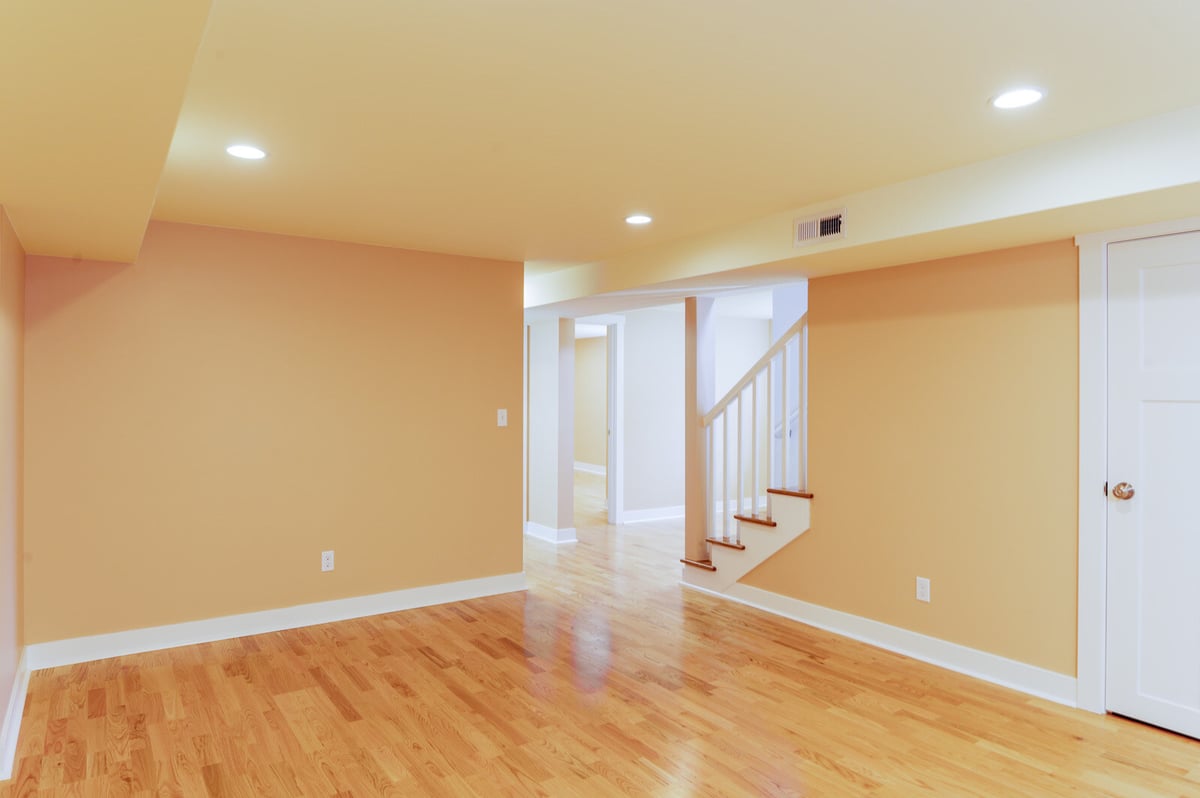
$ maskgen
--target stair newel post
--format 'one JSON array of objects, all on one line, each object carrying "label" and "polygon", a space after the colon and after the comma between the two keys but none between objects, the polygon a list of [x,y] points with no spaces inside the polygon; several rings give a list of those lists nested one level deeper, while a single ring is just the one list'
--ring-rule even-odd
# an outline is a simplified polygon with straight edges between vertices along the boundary
[{"label": "stair newel post", "polygon": [[715,406],[715,330],[712,298],[687,297],[685,301],[685,384],[684,388],[685,460],[685,558],[697,561],[708,560],[709,521],[712,512],[711,477],[712,469],[706,467],[715,455],[711,425],[709,432],[709,452],[705,451],[704,416]]},{"label": "stair newel post", "polygon": [[564,539],[575,539],[574,506],[574,452],[575,322],[567,317],[533,321],[529,326],[528,351],[528,409],[530,447],[528,453],[528,521]]}]

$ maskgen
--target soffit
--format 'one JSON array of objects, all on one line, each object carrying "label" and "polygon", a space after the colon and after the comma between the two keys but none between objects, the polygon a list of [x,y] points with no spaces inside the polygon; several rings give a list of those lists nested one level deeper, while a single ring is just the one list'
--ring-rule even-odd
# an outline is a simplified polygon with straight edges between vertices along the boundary
[{"label": "soffit", "polygon": [[104,3],[93,0],[6,0],[0,3],[0,134],[0,198],[27,253],[125,261],[135,258],[150,214],[197,47],[203,35],[210,0],[181,0]]}]

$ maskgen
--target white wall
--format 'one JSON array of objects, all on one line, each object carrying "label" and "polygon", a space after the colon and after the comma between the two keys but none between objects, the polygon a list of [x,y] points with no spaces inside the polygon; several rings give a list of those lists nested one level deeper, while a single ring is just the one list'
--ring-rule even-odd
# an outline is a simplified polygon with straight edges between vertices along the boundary
[{"label": "white wall", "polygon": [[728,391],[765,352],[771,343],[771,322],[766,319],[739,318],[716,316],[716,353],[715,388],[717,401],[723,397]]},{"label": "white wall", "polygon": [[[625,510],[637,516],[637,511],[670,508],[681,514],[684,497],[684,318],[679,306],[628,312],[625,328]],[[716,317],[716,398],[721,398],[770,345],[770,320]],[[742,420],[748,436],[750,419],[748,403]],[[760,441],[760,461],[765,463],[765,439]],[[750,464],[748,455],[744,463],[748,473]],[[760,408],[765,407],[765,396],[761,396]]]},{"label": "white wall", "polygon": [[[772,291],[772,306],[773,314],[771,330],[772,342],[776,341],[808,310],[808,281],[776,286]],[[783,449],[779,449],[771,465],[772,485],[780,487],[793,487],[797,479],[799,450],[795,448],[794,438],[789,438],[789,445],[786,450],[788,461],[788,486],[783,485],[782,464]],[[790,424],[807,428],[807,420],[799,418],[800,394],[799,371],[793,367],[788,373],[787,388],[787,416]],[[782,399],[782,382],[774,385],[774,406],[778,407]],[[796,358],[796,349],[793,345],[789,350],[789,358]]]},{"label": "white wall", "polygon": [[[716,398],[718,402],[765,352],[771,344],[771,320],[765,319],[718,316],[716,320]],[[749,496],[753,482],[753,449],[750,437],[753,432],[751,405],[752,392],[748,390],[743,393],[742,422],[743,447],[742,454],[742,471],[744,495]],[[768,468],[768,430],[766,424],[760,422],[760,433],[757,448],[760,478],[758,486],[760,501],[764,499],[769,480]],[[731,502],[736,495],[736,410],[731,408],[729,440],[731,459],[729,467],[729,494]],[[765,419],[767,408],[765,383],[761,383],[758,398],[759,419]],[[718,422],[714,461],[719,464],[723,449]],[[714,502],[722,498],[718,473],[714,478]]]},{"label": "white wall", "polygon": [[808,310],[808,281],[794,283],[777,286],[772,291],[772,329],[771,338],[772,344],[785,332]]},{"label": "white wall", "polygon": [[678,307],[635,311],[626,314],[625,334],[624,467],[624,508],[627,513],[666,507],[681,507],[684,500],[684,316]]}]

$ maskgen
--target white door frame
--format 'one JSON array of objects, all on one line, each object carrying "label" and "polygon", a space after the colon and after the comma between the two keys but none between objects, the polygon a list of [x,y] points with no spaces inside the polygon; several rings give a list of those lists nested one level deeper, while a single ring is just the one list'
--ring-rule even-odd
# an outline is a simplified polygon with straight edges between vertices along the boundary
[{"label": "white door frame", "polygon": [[1098,713],[1105,713],[1107,562],[1107,498],[1103,491],[1107,478],[1107,433],[1108,419],[1107,396],[1107,304],[1108,300],[1107,259],[1108,245],[1117,242],[1200,230],[1200,216],[1185,219],[1137,226],[1077,236],[1075,240],[1079,250],[1079,444],[1078,547],[1077,707]]}]

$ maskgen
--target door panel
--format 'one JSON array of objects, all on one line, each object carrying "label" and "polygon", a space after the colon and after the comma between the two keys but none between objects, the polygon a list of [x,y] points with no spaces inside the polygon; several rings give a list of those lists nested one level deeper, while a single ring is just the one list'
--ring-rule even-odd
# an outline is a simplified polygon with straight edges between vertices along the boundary
[{"label": "door panel", "polygon": [[1108,517],[1107,708],[1200,738],[1200,232],[1112,244],[1109,248],[1109,486],[1130,482],[1134,490],[1133,497],[1122,501],[1110,492]]}]

